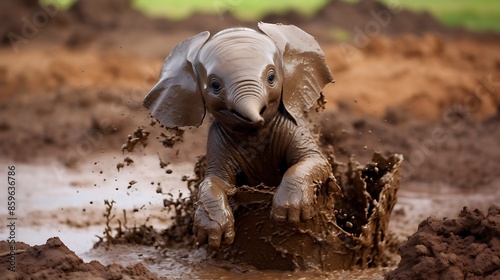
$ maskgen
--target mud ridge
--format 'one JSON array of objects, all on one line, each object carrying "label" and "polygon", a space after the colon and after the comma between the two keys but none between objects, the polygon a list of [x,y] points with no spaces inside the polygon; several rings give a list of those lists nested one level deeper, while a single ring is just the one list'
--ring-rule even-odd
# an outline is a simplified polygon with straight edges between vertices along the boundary
[{"label": "mud ridge", "polygon": [[[24,34],[28,31],[36,35],[39,29],[44,31],[45,38],[52,40],[56,38],[71,47],[77,47],[99,39],[98,34],[123,30],[130,32],[151,32],[162,31],[175,32],[208,30],[212,32],[216,32],[225,28],[237,26],[254,26],[255,21],[246,21],[237,19],[234,15],[227,11],[222,14],[214,14],[196,13],[185,19],[178,21],[173,21],[163,18],[150,18],[134,8],[130,0],[114,0],[110,1],[88,0],[77,0],[66,12],[53,6],[45,6],[37,0],[5,0],[0,3],[0,42],[4,45],[8,45],[14,42],[23,44]],[[284,13],[271,13],[263,15],[261,19],[265,22],[295,24],[308,31],[322,42],[338,40],[330,33],[323,30],[344,30],[354,36],[366,37],[367,23],[376,23],[378,27],[378,35],[387,35],[391,36],[409,33],[420,34],[433,33],[445,36],[482,36],[482,35],[457,28],[446,27],[428,13],[419,13],[405,10],[400,7],[390,7],[380,2],[371,0],[360,1],[356,3],[349,3],[339,0],[332,0],[310,17],[304,15],[294,10]],[[32,17],[36,14],[44,13],[43,21]],[[487,37],[497,37],[492,33],[483,35]]]},{"label": "mud ridge", "polygon": [[[144,279],[153,280],[166,278],[157,276],[156,274],[151,272],[142,264],[138,263],[124,267],[118,264],[113,264],[105,266],[96,260],[86,263],[72,251],[66,247],[58,237],[54,237],[47,240],[46,244],[31,246],[21,242],[16,242],[15,246],[18,251],[15,257],[15,271],[9,270],[10,264],[10,255],[0,257],[0,273],[3,279],[108,279]],[[9,252],[12,245],[4,241],[0,241],[0,253]]]},{"label": "mud ridge", "polygon": [[432,216],[421,222],[418,229],[399,250],[402,258],[398,268],[387,274],[386,279],[492,279],[500,279],[500,207],[496,205],[491,205],[486,215],[479,210],[471,210],[466,207],[461,211],[457,218],[438,219]]}]

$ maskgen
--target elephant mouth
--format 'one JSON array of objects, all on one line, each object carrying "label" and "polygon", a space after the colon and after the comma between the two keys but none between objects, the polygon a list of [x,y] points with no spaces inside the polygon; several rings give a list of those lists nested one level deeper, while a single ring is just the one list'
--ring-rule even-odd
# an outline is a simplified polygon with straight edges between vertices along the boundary
[{"label": "elephant mouth", "polygon": [[246,122],[251,123],[253,122],[248,118],[242,115],[238,112],[235,110],[230,110],[229,112],[236,116],[238,118]]},{"label": "elephant mouth", "polygon": [[256,127],[261,126],[264,124],[264,121],[253,121],[247,117],[246,117],[240,113],[235,110],[231,110],[225,109],[220,111],[224,116],[225,114],[228,118],[232,118],[235,119],[239,122],[243,123],[243,124],[252,126]]}]

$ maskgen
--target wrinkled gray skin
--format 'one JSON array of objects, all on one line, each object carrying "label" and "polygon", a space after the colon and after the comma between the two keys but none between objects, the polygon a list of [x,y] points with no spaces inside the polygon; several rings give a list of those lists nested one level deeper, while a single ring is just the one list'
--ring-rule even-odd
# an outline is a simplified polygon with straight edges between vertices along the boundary
[{"label": "wrinkled gray skin", "polygon": [[211,38],[208,32],[203,32],[180,43],[165,61],[159,81],[146,97],[144,103],[154,117],[167,127],[198,126],[202,123],[206,109],[216,118],[211,126],[208,139],[207,154],[208,165],[204,180],[200,186],[197,208],[194,219],[194,232],[199,243],[207,243],[213,248],[232,243],[234,238],[234,218],[227,197],[234,193],[236,186],[264,184],[278,187],[274,196],[271,216],[276,222],[296,225],[302,220],[309,220],[314,214],[315,182],[325,182],[331,175],[330,167],[301,118],[305,112],[317,101],[325,84],[333,81],[322,51],[314,38],[295,26],[259,23],[259,31],[243,28],[228,29],[220,32]]}]

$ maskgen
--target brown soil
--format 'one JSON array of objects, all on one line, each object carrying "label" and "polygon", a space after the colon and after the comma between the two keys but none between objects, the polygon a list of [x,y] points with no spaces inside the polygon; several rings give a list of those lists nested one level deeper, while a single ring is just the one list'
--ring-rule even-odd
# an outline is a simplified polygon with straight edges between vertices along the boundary
[{"label": "brown soil", "polygon": [[[139,263],[125,267],[118,264],[113,264],[105,266],[96,261],[86,263],[72,251],[65,246],[59,238],[54,237],[47,240],[44,245],[30,246],[22,242],[16,242],[15,246],[18,251],[15,257],[15,271],[9,270],[11,257],[9,255],[0,257],[2,279],[54,279],[63,277],[65,279],[166,279],[148,271],[143,265]],[[0,252],[4,253],[8,253],[12,245],[4,241],[0,241]]]},{"label": "brown soil", "polygon": [[[124,35],[132,31],[144,31],[144,29],[157,33],[172,32],[198,32],[205,30],[216,32],[222,29],[237,26],[255,27],[255,22],[238,20],[231,13],[213,14],[196,13],[186,19],[179,21],[172,21],[160,18],[152,19],[133,9],[130,0],[112,0],[104,2],[96,0],[79,0],[66,12],[53,7],[45,7],[38,4],[38,0],[7,0],[0,3],[0,43],[7,45],[20,40],[22,46],[27,41],[37,37],[39,32],[54,43],[66,44],[70,47],[81,47],[102,39],[99,35],[111,35],[110,33]],[[349,33],[355,42],[362,43],[363,47],[374,37],[385,35],[393,36],[411,33],[419,35],[431,33],[452,37],[469,36],[480,38],[498,37],[491,33],[484,34],[472,33],[462,29],[456,29],[445,27],[428,13],[416,13],[404,10],[398,5],[388,6],[373,0],[364,0],[354,4],[350,4],[340,0],[332,0],[310,17],[305,17],[296,11],[289,11],[283,14],[270,13],[261,17],[264,22],[278,22],[290,24],[296,24],[316,37],[322,43],[336,41],[335,30],[344,30]],[[110,39],[106,43],[116,44],[117,40]]]},{"label": "brown soil", "polygon": [[402,259],[397,269],[387,274],[386,279],[498,279],[500,275],[500,208],[494,205],[489,208],[486,216],[479,210],[472,211],[464,207],[457,218],[451,218],[439,219],[435,217],[430,217],[420,223],[417,232],[411,236],[407,242],[400,247],[400,252]]},{"label": "brown soil", "polygon": [[[361,163],[369,162],[375,149],[385,154],[400,153],[406,158],[402,168],[401,190],[411,185],[423,186],[421,192],[445,188],[458,192],[481,193],[500,188],[500,145],[500,95],[499,91],[500,59],[498,34],[476,34],[444,27],[427,14],[416,14],[405,11],[391,17],[391,22],[361,44],[355,37],[356,27],[363,29],[375,18],[369,11],[381,12],[388,9],[375,1],[363,1],[353,6],[337,1],[332,1],[313,18],[305,18],[293,12],[283,15],[268,15],[264,20],[294,23],[317,37],[325,53],[336,82],[324,91],[329,102],[320,120],[320,140],[324,149],[332,148],[337,159],[348,163],[352,155]],[[2,160],[43,166],[47,160],[55,159],[70,168],[75,168],[103,153],[114,153],[117,158],[113,168],[121,159],[121,147],[140,125],[151,133],[148,146],[137,145],[134,156],[159,153],[164,162],[195,162],[197,156],[204,154],[206,139],[206,124],[199,128],[185,131],[182,141],[171,149],[164,149],[160,141],[169,138],[159,125],[150,126],[150,118],[141,104],[143,98],[156,81],[163,60],[178,42],[203,30],[214,32],[227,27],[241,25],[256,28],[256,23],[238,21],[230,15],[197,15],[181,22],[148,18],[132,9],[128,0],[104,1],[81,0],[68,11],[46,10],[36,0],[0,1],[0,152]],[[43,252],[65,255],[57,268],[76,273],[90,273],[89,277],[110,277],[114,275],[155,277],[138,266],[126,268],[118,266],[106,267],[94,262],[85,264],[54,238],[50,244],[18,254],[18,262],[28,267],[49,258]],[[466,233],[457,228],[466,228],[469,224],[452,225],[432,219],[426,220],[415,237],[426,234],[438,242],[440,237],[431,232],[443,226],[442,232],[452,232],[456,238],[450,244],[436,243],[438,248],[462,250],[471,241],[480,249],[488,245],[486,231],[490,230],[485,221],[497,219],[498,214],[485,217],[477,212],[464,211],[458,219],[445,221],[483,220],[485,232],[470,230]],[[429,244],[401,246],[402,266],[415,267],[416,262],[434,264],[436,272],[453,267],[436,253],[423,257],[419,250]],[[336,42],[330,32],[339,27],[351,32],[353,41]],[[48,14],[48,21],[33,27],[22,18],[33,23],[35,13]],[[402,231],[395,230],[394,247],[408,236]],[[393,222],[399,222],[411,215],[400,211],[392,216]],[[468,255],[459,262],[471,264],[477,260]],[[491,249],[498,245],[493,238]],[[483,270],[491,274],[486,264]],[[471,272],[479,275],[478,269]]]}]

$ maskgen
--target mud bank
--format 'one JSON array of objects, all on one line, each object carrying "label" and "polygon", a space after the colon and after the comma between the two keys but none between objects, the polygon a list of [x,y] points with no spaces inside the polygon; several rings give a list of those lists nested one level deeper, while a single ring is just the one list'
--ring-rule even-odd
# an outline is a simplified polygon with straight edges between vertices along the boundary
[{"label": "mud bank", "polygon": [[113,264],[105,266],[97,261],[93,261],[86,263],[72,251],[63,244],[59,238],[54,237],[47,240],[47,242],[43,245],[30,246],[22,242],[15,243],[16,250],[14,271],[9,270],[10,264],[10,255],[6,255],[10,250],[11,245],[5,241],[0,241],[0,273],[3,279],[109,279],[166,279],[148,271],[144,265],[138,263],[124,267],[118,264]]},{"label": "mud bank", "polygon": [[450,218],[440,219],[431,216],[419,224],[418,231],[411,236],[407,242],[400,247],[399,252],[402,258],[398,268],[387,274],[386,279],[500,279],[500,206],[492,205],[485,216],[478,208],[472,211],[465,206],[457,218]]},{"label": "mud bank", "polygon": [[[21,50],[27,39],[36,36],[40,29],[45,37],[72,48],[88,45],[100,40],[98,35],[109,32],[134,31],[161,32],[161,30],[178,31],[193,31],[207,30],[215,32],[225,28],[237,26],[254,26],[256,21],[240,20],[227,11],[222,14],[197,13],[186,19],[175,21],[162,18],[150,18],[134,8],[131,0],[112,0],[103,2],[98,0],[80,0],[71,5],[67,11],[59,9],[53,6],[47,6],[37,0],[5,0],[0,3],[0,45],[14,45]],[[347,3],[343,1],[335,0],[329,2],[317,12],[310,16],[304,16],[298,11],[291,10],[286,13],[275,13],[271,12],[262,16],[262,20],[266,22],[279,22],[299,25],[323,42],[331,42],[339,39],[332,35],[332,30],[344,30],[349,32],[356,31],[355,38],[360,37],[363,44],[371,37],[368,22],[378,23],[377,33],[385,35],[398,35],[406,33],[424,34],[431,32],[446,36],[471,35],[471,33],[461,29],[446,27],[428,13],[418,13],[402,9],[401,5],[389,6],[377,1],[360,1],[356,3]],[[46,18],[32,18],[37,13]]]}]

